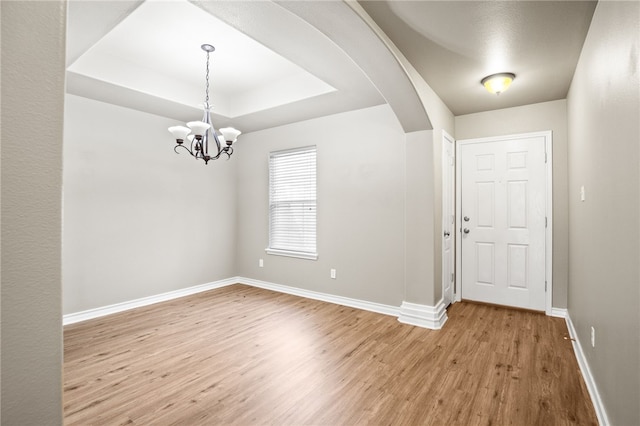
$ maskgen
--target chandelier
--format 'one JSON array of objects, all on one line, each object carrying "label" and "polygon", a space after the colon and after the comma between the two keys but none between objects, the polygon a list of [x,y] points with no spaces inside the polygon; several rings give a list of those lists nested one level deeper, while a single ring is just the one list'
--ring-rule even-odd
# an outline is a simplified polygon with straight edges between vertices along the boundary
[{"label": "chandelier", "polygon": [[[209,54],[215,50],[214,46],[208,44],[204,44],[200,46],[206,53],[206,79],[204,109],[203,117],[202,121],[192,121],[187,123],[187,127],[181,126],[175,126],[167,128],[173,135],[177,143],[173,150],[177,153],[179,148],[186,150],[190,155],[197,159],[203,159],[206,165],[210,160],[218,160],[224,153],[229,159],[233,153],[233,149],[232,145],[237,139],[241,132],[235,128],[229,127],[220,129],[218,134],[212,124],[211,115],[211,107],[209,103]],[[185,139],[188,141],[188,146],[184,145]],[[214,149],[210,150],[210,145]]]}]

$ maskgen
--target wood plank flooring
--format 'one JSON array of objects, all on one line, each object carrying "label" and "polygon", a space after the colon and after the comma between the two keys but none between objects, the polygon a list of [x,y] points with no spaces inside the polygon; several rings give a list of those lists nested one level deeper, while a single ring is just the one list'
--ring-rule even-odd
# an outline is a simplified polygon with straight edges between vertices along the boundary
[{"label": "wood plank flooring", "polygon": [[541,425],[598,424],[571,346],[564,320],[534,313],[461,302],[449,307],[449,320],[439,332],[398,323],[397,318],[240,285],[235,285],[64,327],[64,412],[66,425],[249,425],[266,424],[289,425]]}]

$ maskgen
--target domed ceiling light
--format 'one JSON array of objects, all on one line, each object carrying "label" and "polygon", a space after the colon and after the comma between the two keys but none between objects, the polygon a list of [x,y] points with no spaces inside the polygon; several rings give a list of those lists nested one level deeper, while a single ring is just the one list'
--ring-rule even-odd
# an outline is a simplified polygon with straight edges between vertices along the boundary
[{"label": "domed ceiling light", "polygon": [[[209,103],[209,54],[215,50],[214,46],[208,44],[204,44],[200,46],[206,53],[206,84],[205,91],[204,112],[202,121],[192,121],[187,123],[187,127],[181,126],[174,126],[167,129],[173,134],[177,144],[174,148],[174,152],[178,153],[178,148],[182,148],[195,158],[204,160],[205,164],[212,160],[217,160],[223,154],[227,155],[228,159],[233,153],[233,149],[232,145],[241,133],[240,131],[231,127],[219,129],[218,134],[212,124],[211,117],[211,107]],[[215,151],[209,151],[209,143],[215,144]],[[190,142],[190,147],[183,145],[185,138]]]},{"label": "domed ceiling light", "polygon": [[498,95],[508,89],[512,82],[515,78],[515,74],[511,73],[496,73],[498,74],[493,74],[486,77],[481,80],[481,84],[485,87],[488,92],[494,94]]}]

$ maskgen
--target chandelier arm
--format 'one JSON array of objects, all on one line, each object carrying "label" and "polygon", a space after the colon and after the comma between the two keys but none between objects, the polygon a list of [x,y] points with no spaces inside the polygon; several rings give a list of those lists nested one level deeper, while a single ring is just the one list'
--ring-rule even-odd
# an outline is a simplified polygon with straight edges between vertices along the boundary
[{"label": "chandelier arm", "polygon": [[213,130],[212,133],[217,146],[218,156],[219,158],[220,153],[223,151],[222,146],[222,145],[215,132],[215,130]]},{"label": "chandelier arm", "polygon": [[188,152],[189,154],[195,158],[197,158],[191,150],[185,146],[181,144],[177,144],[179,145],[174,146],[174,152],[178,154],[179,154],[178,149],[178,148],[182,148]]},{"label": "chandelier arm", "polygon": [[192,144],[191,151],[193,157],[197,159],[204,158],[203,145],[202,141],[200,141],[194,138],[192,142]]},{"label": "chandelier arm", "polygon": [[211,156],[212,161],[213,160],[216,160],[220,158],[221,154],[225,151],[221,150],[220,150],[217,155],[213,156]]},{"label": "chandelier arm", "polygon": [[218,159],[223,153],[227,155],[227,160],[230,159],[230,155],[231,156],[228,150],[221,150],[219,154],[218,155],[215,159]]},{"label": "chandelier arm", "polygon": [[[220,150],[216,156],[209,156],[209,160],[205,160],[204,156],[201,151],[196,150],[195,152],[184,145],[179,144],[174,146],[174,152],[179,154],[178,149],[179,147],[185,150],[193,157],[197,159],[202,159],[206,162],[219,159],[223,153],[227,155],[227,159],[228,161],[233,153],[233,148],[229,146],[228,150]],[[199,144],[195,142],[196,146]]]}]

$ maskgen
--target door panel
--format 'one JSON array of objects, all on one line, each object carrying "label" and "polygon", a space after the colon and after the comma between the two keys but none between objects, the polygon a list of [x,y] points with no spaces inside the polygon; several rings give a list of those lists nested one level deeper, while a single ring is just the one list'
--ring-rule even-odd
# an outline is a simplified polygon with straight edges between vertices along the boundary
[{"label": "door panel", "polygon": [[545,136],[528,137],[459,145],[460,171],[460,195],[462,220],[461,225],[461,282],[462,298],[467,299],[545,311],[545,235],[546,189]]},{"label": "door panel", "polygon": [[476,251],[475,249],[476,258],[475,262],[476,264],[477,276],[476,283],[478,286],[479,284],[493,286],[495,283],[495,244],[488,242],[476,242]]}]

